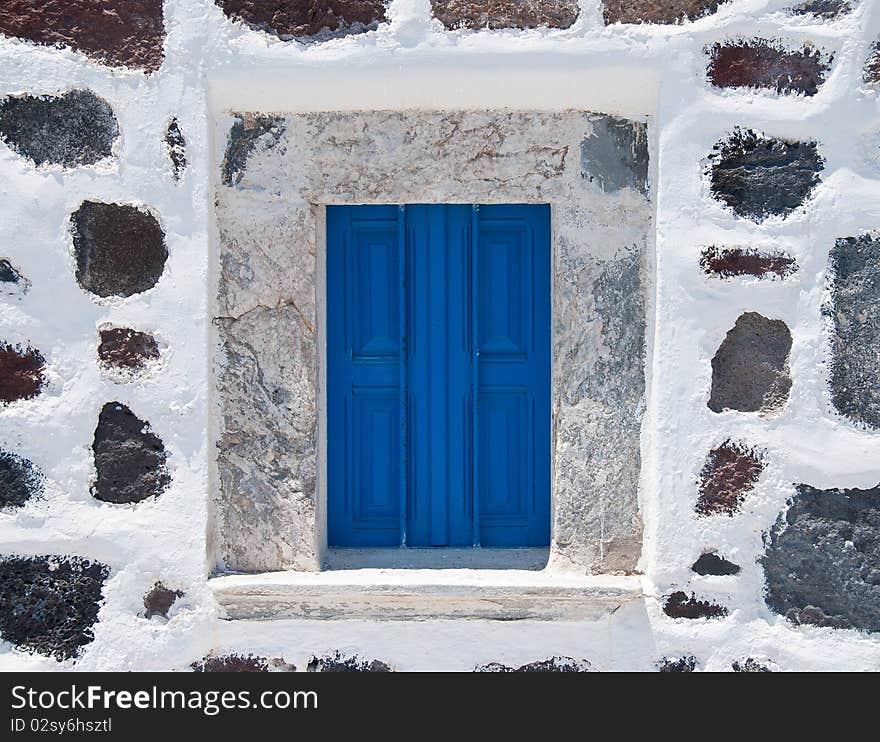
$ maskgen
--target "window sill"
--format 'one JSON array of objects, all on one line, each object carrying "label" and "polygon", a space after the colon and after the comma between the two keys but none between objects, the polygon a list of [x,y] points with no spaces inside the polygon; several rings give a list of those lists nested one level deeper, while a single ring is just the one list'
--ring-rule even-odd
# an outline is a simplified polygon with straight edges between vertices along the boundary
[{"label": "window sill", "polygon": [[468,619],[499,620],[574,620],[595,619],[613,613],[623,604],[642,599],[641,579],[636,576],[588,576],[552,568],[539,571],[483,569],[364,569],[315,572],[278,572],[258,574],[219,576],[209,581],[223,618],[258,620],[301,618],[328,620],[352,619],[385,620]]}]

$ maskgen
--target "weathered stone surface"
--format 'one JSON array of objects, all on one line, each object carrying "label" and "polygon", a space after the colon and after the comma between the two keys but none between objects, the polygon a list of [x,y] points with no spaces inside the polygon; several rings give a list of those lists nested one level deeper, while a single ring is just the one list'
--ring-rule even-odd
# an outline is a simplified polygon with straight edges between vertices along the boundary
[{"label": "weathered stone surface", "polygon": [[737,128],[729,138],[718,143],[710,156],[710,187],[712,195],[742,217],[760,222],[773,215],[784,217],[803,205],[820,180],[820,173],[824,166],[824,159],[819,155],[816,142],[792,142],[760,135],[754,131]]},{"label": "weathered stone surface", "polygon": [[574,672],[595,672],[590,662],[586,660],[560,656],[554,656],[547,659],[532,662],[516,667],[512,667],[499,663],[490,663],[476,667],[475,672],[563,672],[569,673]]},{"label": "weathered stone surface", "polygon": [[880,340],[880,234],[867,234],[856,238],[838,239],[830,254],[830,301],[823,309],[833,328],[831,336],[830,382],[831,400],[837,410],[855,423],[873,428],[880,428],[880,357],[876,351]]},{"label": "weathered stone surface", "polygon": [[778,93],[801,93],[807,96],[814,96],[823,82],[831,64],[832,58],[828,58],[819,50],[807,45],[796,51],[787,49],[778,42],[773,42],[763,39],[753,39],[745,41],[717,43],[711,48],[708,76],[711,83],[720,88],[760,88],[773,89]]},{"label": "weathered stone surface", "polygon": [[769,275],[783,279],[797,271],[797,263],[793,258],[780,251],[768,252],[745,248],[722,248],[711,246],[701,251],[700,266],[707,275],[715,274],[724,279],[739,276],[751,276],[763,278]]},{"label": "weathered stone surface", "polygon": [[874,44],[872,52],[867,61],[864,73],[864,80],[868,83],[874,85],[880,84],[880,40]]},{"label": "weathered stone surface", "polygon": [[0,104],[0,139],[21,156],[29,159],[37,166],[56,164],[69,168],[94,164],[111,156],[113,144],[119,135],[118,122],[109,103],[87,90],[74,90],[59,96],[20,96],[4,98]]},{"label": "weathered stone surface", "polygon": [[720,556],[714,552],[706,552],[701,555],[690,568],[699,575],[727,576],[738,574],[741,570],[740,566]]},{"label": "weathered stone surface", "polygon": [[222,167],[221,180],[224,185],[236,187],[241,181],[247,166],[248,159],[253,151],[270,149],[278,143],[285,130],[285,121],[283,117],[246,114],[237,115],[228,135],[227,146]]},{"label": "weathered stone surface", "polygon": [[748,657],[742,660],[737,660],[732,663],[732,671],[739,673],[768,673],[773,671],[768,666],[751,657]]},{"label": "weathered stone surface", "polygon": [[43,479],[42,472],[32,462],[9,451],[0,450],[0,508],[17,508],[22,506],[32,499],[41,497],[43,490]]},{"label": "weathered stone surface", "polygon": [[186,141],[181,131],[177,118],[172,118],[166,129],[165,138],[165,142],[172,167],[172,175],[175,181],[179,181],[183,174],[187,166],[186,147]]},{"label": "weathered stone surface", "polygon": [[665,657],[660,660],[657,664],[657,668],[659,672],[674,673],[688,673],[692,672],[696,669],[697,661],[695,657],[691,655],[673,659]]},{"label": "weathered stone surface", "polygon": [[0,259],[0,293],[9,296],[21,296],[27,293],[30,288],[30,281],[21,274],[12,264],[8,259]]},{"label": "weathered stone surface", "polygon": [[578,2],[574,0],[495,0],[489,3],[478,0],[431,0],[434,15],[448,29],[452,30],[460,28],[477,29],[487,28],[492,29],[515,28],[525,29],[543,27],[568,29],[577,19],[580,11]]},{"label": "weathered stone surface", "polygon": [[156,582],[153,588],[144,595],[143,602],[145,609],[145,617],[149,619],[156,615],[168,618],[168,612],[176,600],[184,596],[183,592],[179,590],[173,590],[166,588],[162,582]]},{"label": "weathered stone surface", "polygon": [[157,341],[152,335],[128,328],[113,327],[99,330],[101,341],[98,347],[98,356],[102,363],[108,367],[131,372],[143,370],[150,362],[159,358],[160,354]]},{"label": "weathered stone surface", "polygon": [[852,12],[852,6],[848,0],[804,0],[806,1],[793,6],[790,10],[794,15],[811,15],[825,19],[832,19]]},{"label": "weathered stone surface", "polygon": [[762,560],[766,581],[765,600],[770,609],[784,616],[794,623],[857,629],[873,632],[880,632],[880,485],[870,489],[817,489],[807,485],[799,484],[786,512],[781,514],[765,539],[766,551]]},{"label": "weathered stone surface", "polygon": [[44,371],[45,367],[45,359],[39,350],[29,347],[23,348],[19,345],[6,344],[0,344],[0,404],[8,404],[16,401],[31,399],[38,395],[45,383]]},{"label": "weathered stone surface", "polygon": [[275,35],[284,40],[313,38],[320,40],[361,33],[375,29],[387,20],[385,12],[386,3],[381,0],[215,0],[227,16],[234,20],[242,22],[254,29]]},{"label": "weathered stone surface", "polygon": [[46,45],[69,47],[107,65],[139,68],[149,73],[158,69],[162,62],[165,33],[162,0],[34,0],[5,0],[0,6],[0,33]]},{"label": "weathered stone surface", "polygon": [[721,618],[728,615],[728,608],[709,601],[698,600],[693,592],[689,598],[686,593],[681,591],[676,591],[668,596],[663,608],[664,613],[673,618],[697,619],[702,618]]},{"label": "weathered stone surface", "polygon": [[356,655],[348,656],[337,650],[334,654],[321,657],[313,656],[307,666],[307,672],[393,672],[392,666],[379,660],[366,660]]},{"label": "weathered stone surface", "polygon": [[0,635],[3,639],[24,649],[54,657],[59,661],[74,657],[82,647],[94,640],[92,628],[97,619],[101,601],[103,586],[110,570],[101,563],[71,556],[40,556],[34,557],[0,556]]},{"label": "weathered stone surface", "polygon": [[193,672],[270,672],[274,671],[289,672],[295,671],[296,667],[285,662],[280,658],[269,659],[251,654],[244,655],[234,654],[216,655],[211,654],[198,661],[191,664]]},{"label": "weathered stone surface", "polygon": [[612,193],[627,187],[634,188],[643,194],[647,193],[649,160],[646,124],[608,116],[594,119],[592,133],[582,142],[580,153],[583,176],[592,182],[597,182],[603,191]]},{"label": "weathered stone surface", "polygon": [[715,13],[727,0],[604,0],[604,19],[607,26],[616,23],[636,24],[640,23],[661,24],[674,24],[689,20],[694,20]]},{"label": "weathered stone surface", "polygon": [[162,228],[151,213],[130,205],[85,201],[71,216],[71,223],[76,264],[76,280],[82,288],[101,297],[117,296],[126,297],[143,292],[155,286],[162,274],[168,255]]},{"label": "weathered stone surface", "polygon": [[[251,151],[239,188],[219,188],[215,212],[219,229],[219,295],[217,380],[220,411],[218,455],[217,551],[222,568],[244,571],[317,568],[321,522],[315,515],[317,454],[316,235],[322,231],[322,211],[312,203],[554,203],[553,290],[554,551],[591,572],[632,571],[641,553],[641,526],[638,510],[641,419],[644,407],[645,259],[651,224],[651,203],[633,187],[608,195],[582,176],[578,149],[604,115],[568,111],[370,111],[313,113],[289,116],[276,147]],[[277,198],[280,191],[297,194],[301,201]]]},{"label": "weathered stone surface", "polygon": [[117,402],[104,404],[94,436],[93,448],[97,478],[91,489],[94,498],[111,503],[135,503],[161,495],[170,483],[171,479],[166,467],[166,453],[161,440],[151,432],[148,424],[136,416],[128,407]]},{"label": "weathered stone surface", "polygon": [[789,356],[792,344],[792,336],[786,324],[780,320],[769,319],[755,312],[747,312],[739,316],[734,327],[728,333],[712,360],[712,385],[708,407],[715,413],[730,409],[745,412],[758,411],[765,416],[779,411],[787,403],[792,382],[789,373]]},{"label": "weathered stone surface", "polygon": [[765,466],[762,455],[750,448],[728,440],[710,452],[700,474],[700,483],[699,496],[695,506],[696,512],[702,515],[726,514],[731,515],[738,511],[746,495],[754,488]]}]

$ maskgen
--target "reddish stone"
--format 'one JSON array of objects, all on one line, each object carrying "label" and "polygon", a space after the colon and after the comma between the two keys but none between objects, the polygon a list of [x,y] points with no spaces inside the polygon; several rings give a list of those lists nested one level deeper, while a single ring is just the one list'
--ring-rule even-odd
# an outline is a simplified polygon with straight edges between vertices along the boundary
[{"label": "reddish stone", "polygon": [[753,249],[735,248],[720,248],[713,246],[703,250],[699,264],[706,274],[715,274],[723,278],[748,275],[762,278],[769,274],[782,278],[786,278],[797,270],[797,265],[794,259],[781,252],[765,253]]},{"label": "reddish stone", "polygon": [[69,47],[107,65],[139,68],[149,73],[158,69],[162,62],[165,33],[162,0],[4,0],[0,5],[0,33],[42,44]]},{"label": "reddish stone", "polygon": [[825,79],[825,74],[830,68],[831,58],[825,60],[821,51],[805,45],[800,51],[789,51],[762,38],[734,43],[715,44],[711,52],[707,75],[714,86],[721,88],[759,88],[774,89],[779,93],[794,92],[813,97]]},{"label": "reddish stone", "polygon": [[541,27],[560,28],[565,29],[571,27],[577,19],[580,11],[579,4],[574,0],[496,0],[488,3],[481,0],[431,0],[434,15],[449,30],[461,28],[476,29],[498,29],[511,28],[528,29]]},{"label": "reddish stone", "polygon": [[676,591],[669,595],[663,609],[665,614],[673,618],[685,618],[689,619],[708,618],[720,618],[728,615],[728,611],[725,607],[709,601],[701,601],[692,593],[689,598],[683,591]]},{"label": "reddish stone", "polygon": [[698,499],[695,508],[696,512],[704,516],[720,514],[733,515],[740,507],[746,495],[756,484],[765,466],[761,458],[751,449],[728,440],[710,452],[700,474],[701,480]]},{"label": "reddish stone", "polygon": [[127,328],[110,328],[100,331],[101,342],[98,348],[98,354],[100,359],[105,365],[125,370],[139,370],[144,368],[149,361],[158,359],[160,355],[157,342],[152,335]]},{"label": "reddish stone", "polygon": [[715,13],[720,6],[730,0],[605,0],[603,13],[606,26],[616,23],[636,24],[640,23],[663,24],[674,24],[689,20],[694,20]]},{"label": "reddish stone", "polygon": [[5,345],[0,344],[0,402],[9,403],[19,400],[30,399],[38,395],[45,382],[43,374],[45,363],[45,359],[39,351],[30,347],[23,349],[19,346]]},{"label": "reddish stone", "polygon": [[145,609],[145,617],[149,619],[154,615],[158,615],[167,618],[168,612],[175,601],[179,598],[184,596],[183,592],[179,590],[171,590],[165,587],[162,582],[156,582],[153,588],[144,596],[143,602]]},{"label": "reddish stone", "polygon": [[379,23],[387,20],[384,0],[214,0],[232,20],[243,22],[254,29],[270,33],[284,39],[315,36],[323,32],[329,35],[345,35],[374,29]]}]

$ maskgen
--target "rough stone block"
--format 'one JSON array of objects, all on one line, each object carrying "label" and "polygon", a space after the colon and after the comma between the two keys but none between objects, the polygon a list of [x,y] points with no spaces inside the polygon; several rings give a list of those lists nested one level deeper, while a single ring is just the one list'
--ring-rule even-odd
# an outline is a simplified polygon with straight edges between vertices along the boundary
[{"label": "rough stone block", "polygon": [[859,237],[838,239],[830,254],[830,301],[823,309],[833,328],[831,340],[830,381],[831,400],[837,410],[855,423],[880,429],[880,357],[877,352],[880,334],[880,234],[867,234]]},{"label": "rough stone block", "polygon": [[668,596],[663,608],[664,613],[672,618],[696,619],[701,618],[722,618],[728,615],[728,608],[709,601],[698,600],[693,593],[689,598],[686,593],[681,591],[676,591]]},{"label": "rough stone block", "polygon": [[171,479],[166,467],[166,453],[161,440],[151,432],[148,424],[136,416],[128,407],[117,402],[104,404],[94,436],[93,448],[97,478],[92,487],[92,493],[95,498],[110,503],[135,503],[161,495],[170,484]]},{"label": "rough stone block", "polygon": [[172,118],[166,129],[165,138],[165,142],[172,168],[172,175],[175,181],[179,181],[183,174],[187,166],[186,147],[186,141],[180,129],[177,118]]},{"label": "rough stone block", "polygon": [[490,663],[476,667],[475,672],[563,672],[569,673],[576,672],[594,672],[592,665],[587,660],[561,656],[554,656],[547,659],[531,662],[514,668],[500,663]]},{"label": "rough stone block", "polygon": [[54,657],[60,661],[76,656],[81,647],[94,640],[92,628],[97,619],[101,601],[103,585],[110,571],[104,564],[72,556],[43,556],[31,557],[7,556],[0,558],[0,635],[3,639],[24,649]]},{"label": "rough stone block", "polygon": [[675,24],[690,20],[695,20],[714,13],[728,0],[604,0],[604,19],[607,26],[615,23],[636,24],[643,23],[654,24]]},{"label": "rough stone block", "polygon": [[158,69],[162,64],[165,33],[163,14],[163,0],[37,0],[5,0],[0,6],[0,33],[46,45],[70,47],[106,65],[139,68],[149,73]]},{"label": "rough stone block", "polygon": [[4,344],[0,343],[0,404],[8,404],[16,401],[31,399],[39,394],[45,383],[44,371],[45,367],[45,359],[39,350],[29,347],[23,348],[19,345]]},{"label": "rough stone block", "polygon": [[812,15],[819,18],[826,19],[832,19],[850,13],[854,7],[847,0],[806,0],[794,6],[789,10],[796,15]]},{"label": "rough stone block", "polygon": [[372,31],[387,20],[385,12],[386,4],[385,0],[215,0],[229,18],[243,23],[253,29],[274,35],[284,40],[299,39],[310,39],[321,40]]},{"label": "rough stone block", "polygon": [[28,95],[4,98],[0,104],[0,139],[19,155],[29,159],[37,166],[56,164],[71,168],[82,165],[92,165],[111,156],[113,145],[119,134],[118,122],[112,109],[106,101],[86,90],[73,90],[62,95],[36,97]]},{"label": "rough stone block", "polygon": [[163,231],[156,218],[151,213],[130,205],[85,201],[71,216],[71,222],[76,263],[76,280],[82,288],[101,297],[117,296],[126,297],[143,292],[155,286],[162,274],[168,255]]},{"label": "rough stone block", "polygon": [[130,372],[142,371],[150,362],[159,358],[160,354],[156,339],[150,334],[127,328],[114,327],[100,330],[101,343],[98,347],[98,355],[101,362],[107,367]]},{"label": "rough stone block", "polygon": [[799,93],[809,96],[815,95],[824,81],[832,60],[819,50],[807,45],[796,51],[789,50],[780,44],[763,39],[752,39],[747,41],[716,43],[712,48],[707,72],[711,83],[718,88],[757,88],[772,89],[779,93]]},{"label": "rough stone block", "polygon": [[356,655],[348,656],[337,650],[334,654],[321,657],[313,656],[307,667],[307,672],[392,672],[393,670],[390,665],[379,660],[365,660]]},{"label": "rough stone block", "polygon": [[627,187],[633,188],[643,194],[647,193],[649,159],[647,137],[647,127],[645,123],[607,116],[595,117],[591,122],[593,131],[581,144],[581,167],[584,177],[593,182],[597,182],[603,191],[612,193]]},{"label": "rough stone block", "polygon": [[711,246],[701,251],[700,266],[707,275],[717,275],[722,278],[729,278],[741,276],[753,276],[759,278],[769,276],[785,279],[797,270],[797,264],[795,260],[781,251],[765,252],[753,249],[735,247],[731,248],[722,248]]},{"label": "rough stone block", "polygon": [[708,552],[702,554],[691,567],[692,571],[700,575],[727,576],[738,574],[741,570],[740,566],[720,556],[714,552]]},{"label": "rough stone block", "polygon": [[729,138],[718,143],[710,156],[710,189],[713,196],[733,210],[738,216],[760,222],[773,215],[784,217],[803,205],[819,182],[825,160],[819,155],[816,142],[792,142],[760,135],[754,131],[737,128]]},{"label": "rough stone block", "polygon": [[792,343],[792,336],[786,324],[780,320],[769,319],[755,312],[746,312],[738,318],[734,327],[729,331],[712,360],[712,384],[708,407],[715,413],[730,409],[745,412],[757,412],[767,416],[780,411],[788,401],[791,385],[789,359]]},{"label": "rough stone block", "polygon": [[179,590],[173,590],[166,588],[162,582],[156,582],[153,588],[144,596],[143,601],[145,609],[145,617],[148,619],[156,615],[168,618],[168,612],[176,600],[184,596],[183,592]]},{"label": "rough stone block", "polygon": [[689,673],[694,671],[697,665],[697,661],[695,657],[691,655],[678,658],[672,658],[664,657],[656,664],[658,672],[671,673]]},{"label": "rough stone block", "polygon": [[731,516],[738,511],[745,497],[757,482],[765,466],[761,455],[752,449],[740,444],[728,440],[710,452],[700,474],[699,496],[694,509],[700,515],[726,514]]},{"label": "rough stone block", "polygon": [[229,133],[227,145],[220,179],[225,186],[237,186],[241,181],[247,166],[248,159],[252,152],[259,149],[265,150],[273,147],[277,144],[285,130],[285,121],[283,117],[257,115],[245,113],[237,116]]},{"label": "rough stone block", "polygon": [[40,497],[43,492],[43,479],[42,472],[32,462],[9,451],[0,450],[0,508],[18,508],[26,504],[29,500]]},{"label": "rough stone block", "polygon": [[580,11],[579,4],[574,0],[495,0],[491,3],[480,0],[431,0],[434,15],[448,29],[452,30],[460,28],[477,29],[498,29],[511,28],[528,29],[541,27],[560,28],[565,29],[571,27],[577,19]]},{"label": "rough stone block", "polygon": [[880,632],[880,485],[869,489],[819,489],[798,483],[795,495],[765,538],[766,552],[762,560],[766,581],[765,600],[770,609],[796,623],[843,628],[853,628],[873,632]]}]

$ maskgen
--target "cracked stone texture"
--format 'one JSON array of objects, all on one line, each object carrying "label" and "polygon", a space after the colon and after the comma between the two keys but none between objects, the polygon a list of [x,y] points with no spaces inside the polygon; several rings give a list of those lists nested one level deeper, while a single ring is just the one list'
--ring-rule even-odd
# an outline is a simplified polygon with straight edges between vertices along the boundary
[{"label": "cracked stone texture", "polygon": [[711,83],[718,88],[759,88],[772,89],[779,93],[801,93],[807,96],[815,95],[830,69],[832,58],[825,55],[819,50],[807,45],[796,51],[786,49],[778,43],[759,38],[731,43],[716,43],[712,48],[707,72]]},{"label": "cracked stone texture", "polygon": [[6,450],[0,450],[0,509],[22,507],[31,499],[40,498],[43,492],[43,474],[31,461]]},{"label": "cracked stone texture", "polygon": [[794,259],[780,251],[767,252],[746,248],[721,248],[712,245],[701,252],[700,266],[707,275],[717,275],[722,278],[728,278],[740,276],[753,276],[759,278],[770,276],[782,279],[786,278],[797,270],[797,264]]},{"label": "cracked stone texture", "polygon": [[499,663],[489,663],[476,668],[474,672],[500,672],[504,673],[511,672],[562,672],[571,673],[595,671],[589,661],[560,656],[554,656],[547,659],[528,663],[515,668]]},{"label": "cracked stone texture", "polygon": [[168,255],[163,231],[156,218],[151,213],[130,205],[85,201],[71,216],[71,226],[76,264],[76,280],[82,288],[101,297],[117,296],[126,297],[146,291],[155,286],[163,272]]},{"label": "cracked stone texture", "polygon": [[691,567],[692,571],[700,575],[727,576],[738,574],[741,570],[740,566],[720,556],[714,552],[708,552],[702,554]]},{"label": "cracked stone texture", "polygon": [[163,0],[33,0],[5,0],[0,6],[0,33],[46,45],[68,47],[106,65],[139,68],[149,73],[158,69],[162,64],[165,33],[163,17]]},{"label": "cracked stone texture", "polygon": [[31,399],[39,395],[45,383],[45,359],[39,350],[29,347],[0,343],[0,406],[21,400]]},{"label": "cracked stone texture", "polygon": [[685,592],[677,591],[668,596],[663,608],[664,613],[672,618],[698,619],[703,618],[722,618],[728,615],[728,609],[711,601],[700,600],[692,593],[689,598]]},{"label": "cracked stone texture", "polygon": [[297,39],[318,41],[371,31],[387,20],[385,12],[386,2],[382,0],[214,0],[229,18],[246,24],[251,28],[277,36],[283,40]]},{"label": "cracked stone texture", "polygon": [[700,473],[699,496],[694,510],[701,515],[727,514],[731,516],[738,511],[745,497],[755,486],[765,466],[762,455],[747,446],[727,440],[718,447],[711,450]]},{"label": "cracked stone texture", "polygon": [[179,590],[173,590],[166,588],[162,582],[156,582],[153,588],[144,596],[143,601],[145,609],[145,617],[148,619],[156,615],[168,618],[168,612],[176,600],[184,596],[183,592]]},{"label": "cracked stone texture", "polygon": [[446,28],[452,30],[460,28],[477,29],[496,29],[513,28],[526,29],[544,27],[567,29],[572,26],[577,19],[580,11],[579,4],[574,0],[494,0],[488,3],[483,0],[431,0],[434,17],[441,21]]},{"label": "cracked stone texture", "polygon": [[142,371],[150,362],[159,358],[160,354],[156,339],[150,334],[127,328],[114,327],[99,330],[101,341],[98,347],[98,355],[101,362],[108,367],[126,371]]},{"label": "cracked stone texture", "polygon": [[727,0],[604,0],[603,14],[606,26],[616,23],[636,24],[640,23],[663,24],[674,24],[697,19],[715,13]]},{"label": "cracked stone texture", "polygon": [[823,313],[832,323],[830,371],[829,383],[832,402],[837,410],[855,423],[876,429],[880,427],[880,355],[877,350],[880,339],[880,310],[877,303],[880,298],[880,234],[873,233],[854,238],[838,239],[830,254],[830,300],[823,308]]},{"label": "cracked stone texture", "polygon": [[793,14],[800,15],[805,15],[810,14],[823,19],[832,19],[850,13],[854,7],[847,0],[806,0],[806,1],[796,5],[790,9]]},{"label": "cracked stone texture", "polygon": [[853,628],[871,632],[880,632],[880,485],[869,489],[819,489],[799,483],[786,511],[781,513],[765,540],[766,550],[762,560],[766,582],[765,600],[770,609],[797,624],[807,624],[837,628]]},{"label": "cracked stone texture", "polygon": [[819,182],[825,160],[819,155],[816,142],[793,142],[760,135],[754,131],[737,128],[730,137],[717,143],[709,159],[710,189],[712,196],[730,208],[739,216],[759,223],[771,216],[786,216],[802,206]]},{"label": "cracked stone texture", "polygon": [[388,664],[379,660],[366,660],[356,655],[348,656],[337,650],[334,654],[321,657],[313,656],[307,666],[307,672],[393,672],[393,668]]},{"label": "cracked stone texture", "polygon": [[778,413],[787,402],[791,386],[789,359],[792,343],[792,336],[786,324],[781,320],[769,319],[755,312],[745,312],[738,318],[734,327],[729,331],[712,360],[712,384],[708,407],[716,414],[730,409],[745,412],[758,412],[765,417]]},{"label": "cracked stone texture", "polygon": [[691,655],[673,659],[666,657],[662,658],[657,664],[657,668],[659,672],[672,673],[688,673],[692,672],[696,669],[697,661],[695,657]]},{"label": "cracked stone texture", "polygon": [[103,586],[110,570],[103,564],[74,556],[1,556],[0,561],[0,637],[21,648],[55,658],[59,661],[75,657],[83,646],[94,640],[92,628],[97,619],[101,601]]},{"label": "cracked stone texture", "polygon": [[170,484],[171,479],[166,467],[166,453],[162,442],[150,429],[149,424],[137,417],[127,406],[117,402],[109,402],[102,408],[94,435],[93,449],[97,478],[91,489],[93,495],[96,499],[112,503],[135,503],[161,495]]},{"label": "cracked stone texture", "polygon": [[175,181],[180,180],[187,166],[186,147],[186,141],[181,131],[177,118],[172,118],[167,127],[164,139],[168,153],[172,168],[172,176]]},{"label": "cracked stone texture", "polygon": [[284,132],[285,123],[283,117],[245,114],[236,116],[232,127],[227,137],[227,145],[222,168],[221,182],[227,186],[236,186],[241,182],[249,157],[254,150],[268,150],[276,145]]},{"label": "cracked stone texture", "polygon": [[[640,427],[644,406],[645,260],[652,208],[643,195],[630,187],[608,196],[581,176],[579,145],[595,131],[607,131],[606,116],[576,112],[362,112],[301,114],[287,117],[276,147],[252,149],[236,186],[217,190],[216,213],[220,233],[217,380],[220,411],[218,450],[219,491],[214,510],[214,548],[220,568],[244,571],[318,568],[322,524],[316,515],[317,427],[317,374],[316,235],[323,233],[323,211],[312,203],[553,203],[554,215],[553,423],[554,427],[554,551],[591,572],[632,571],[642,548],[637,494],[640,469]],[[230,132],[218,119],[221,137]]]},{"label": "cracked stone texture", "polygon": [[113,145],[119,134],[119,126],[111,105],[88,90],[73,90],[58,96],[18,96],[5,98],[0,104],[0,139],[19,155],[32,161],[35,165],[56,164],[71,168],[82,165],[92,165],[111,156]]},{"label": "cracked stone texture", "polygon": [[634,188],[643,194],[647,193],[649,160],[646,124],[608,116],[594,122],[593,133],[582,142],[580,152],[582,170],[585,178],[592,182],[596,182],[603,191],[611,193],[627,187]]}]

